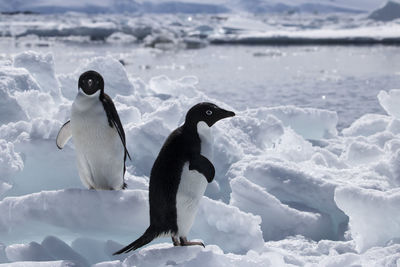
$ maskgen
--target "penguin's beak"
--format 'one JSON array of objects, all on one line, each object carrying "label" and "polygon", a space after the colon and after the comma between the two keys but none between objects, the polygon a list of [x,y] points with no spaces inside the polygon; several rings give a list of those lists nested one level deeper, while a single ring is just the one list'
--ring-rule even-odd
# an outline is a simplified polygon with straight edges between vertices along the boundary
[{"label": "penguin's beak", "polygon": [[218,108],[215,113],[215,120],[212,122],[211,123],[210,127],[218,121],[223,119],[226,118],[235,116],[235,113],[231,111],[226,110],[221,108]]},{"label": "penguin's beak", "polygon": [[230,117],[234,117],[235,115],[235,114],[233,111],[229,111],[224,109],[220,109],[221,117],[220,119],[222,119]]}]

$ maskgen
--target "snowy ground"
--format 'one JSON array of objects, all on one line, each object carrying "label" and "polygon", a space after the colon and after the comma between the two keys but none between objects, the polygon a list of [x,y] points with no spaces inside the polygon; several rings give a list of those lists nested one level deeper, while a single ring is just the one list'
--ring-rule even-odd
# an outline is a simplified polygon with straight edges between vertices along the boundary
[{"label": "snowy ground", "polygon": [[[146,16],[133,17],[110,15],[99,16],[97,20],[74,13],[68,15],[0,16],[0,48],[0,184],[0,266],[302,266],[400,266],[400,90],[393,90],[400,82],[399,47],[339,47],[313,46],[275,47],[214,46],[209,44],[216,35],[243,37],[247,34],[258,35],[268,27],[294,35],[314,33],[331,35],[336,33],[369,34],[378,40],[385,34],[398,38],[399,21],[385,23],[368,20],[365,15],[345,16],[280,16],[268,18],[228,15],[226,19],[214,18],[210,15]],[[139,251],[116,257],[112,253],[138,237],[148,226],[148,173],[166,136],[181,123],[188,108],[199,101],[209,101],[236,111],[237,117],[219,123],[212,128],[215,136],[213,162],[216,167],[216,179],[208,187],[189,238],[202,240],[207,247],[173,247],[169,239],[159,239]],[[103,74],[107,92],[114,100],[126,132],[128,148],[132,156],[126,176],[129,189],[122,191],[94,191],[83,188],[76,171],[73,142],[60,152],[54,143],[59,127],[69,118],[69,110],[75,95],[79,74],[92,68]],[[196,32],[190,37],[198,50],[187,50],[189,32]],[[163,19],[171,23],[165,27],[160,26]]]}]

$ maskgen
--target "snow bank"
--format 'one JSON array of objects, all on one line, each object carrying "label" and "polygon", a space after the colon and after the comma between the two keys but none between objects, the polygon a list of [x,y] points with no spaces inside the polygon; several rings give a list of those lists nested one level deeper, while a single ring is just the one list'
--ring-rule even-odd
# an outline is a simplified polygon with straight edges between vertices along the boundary
[{"label": "snow bank", "polygon": [[335,196],[335,200],[340,209],[344,211],[349,217],[349,225],[351,236],[355,240],[357,249],[362,252],[374,246],[384,246],[390,241],[396,242],[400,237],[400,213],[398,208],[400,204],[400,191],[396,189],[384,192],[375,190],[370,190],[353,187],[344,187],[336,189]]}]

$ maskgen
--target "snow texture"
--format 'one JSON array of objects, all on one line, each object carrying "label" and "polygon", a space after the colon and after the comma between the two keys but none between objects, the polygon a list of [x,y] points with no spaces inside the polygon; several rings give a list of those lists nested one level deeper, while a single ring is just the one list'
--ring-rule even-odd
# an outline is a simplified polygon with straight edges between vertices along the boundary
[{"label": "snow texture", "polygon": [[[111,56],[93,57],[70,73],[57,74],[52,54],[27,51],[14,55],[6,60],[0,59],[0,92],[4,102],[0,128],[0,263],[4,266],[152,266],[168,265],[189,266],[393,266],[400,264],[399,226],[400,144],[399,99],[396,90],[379,93],[378,98],[387,115],[365,114],[342,132],[337,131],[338,116],[335,111],[289,106],[263,107],[237,111],[226,103],[211,98],[199,90],[199,79],[193,76],[171,78],[165,75],[154,77],[145,82],[127,72],[121,62]],[[148,246],[130,254],[116,257],[111,254],[140,236],[148,225],[148,194],[149,172],[162,144],[169,133],[183,122],[185,113],[192,105],[201,101],[209,101],[236,112],[236,117],[216,123],[212,128],[214,138],[214,156],[210,159],[216,167],[216,178],[208,187],[188,238],[202,240],[207,247],[173,247],[169,239],[157,239]],[[106,92],[113,98],[126,132],[127,144],[133,160],[127,163],[126,179],[129,189],[121,191],[97,191],[84,189],[76,171],[73,139],[60,151],[56,148],[55,141],[58,130],[69,117],[70,107],[77,90],[77,76],[86,69],[94,69],[104,74]]]}]

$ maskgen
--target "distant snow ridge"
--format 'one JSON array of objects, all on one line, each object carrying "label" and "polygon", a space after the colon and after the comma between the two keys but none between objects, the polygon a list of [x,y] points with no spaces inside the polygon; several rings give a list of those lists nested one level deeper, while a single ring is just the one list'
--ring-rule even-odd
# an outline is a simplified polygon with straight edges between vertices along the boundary
[{"label": "distant snow ridge", "polygon": [[380,21],[389,21],[393,20],[398,19],[400,18],[400,2],[390,0],[382,7],[372,12],[369,16],[369,18]]},{"label": "distant snow ridge", "polygon": [[[229,109],[235,108],[210,98],[197,88],[198,78],[193,76],[173,80],[166,76],[153,77],[147,84],[136,77],[129,76],[121,62],[109,56],[92,58],[79,67],[75,73],[56,74],[51,54],[23,52],[8,60],[0,60],[0,90],[3,112],[0,116],[0,226],[0,266],[155,266],[159,265],[202,266],[395,266],[400,263],[399,226],[400,145],[399,90],[383,91],[378,95],[379,102],[389,115],[365,114],[339,134],[336,129],[338,118],[334,111],[288,106],[238,110],[234,118],[216,124],[212,129],[214,136],[214,156],[210,159],[216,167],[216,178],[208,187],[189,238],[202,240],[207,247],[173,247],[169,239],[158,239],[147,247],[128,255],[113,257],[112,253],[141,235],[148,225],[148,194],[149,172],[162,144],[169,133],[183,122],[186,111],[196,103],[207,100]],[[69,109],[77,89],[76,81],[80,73],[88,69],[95,69],[105,74],[105,92],[111,95],[120,114],[133,160],[128,163],[126,177],[129,189],[122,191],[96,191],[83,189],[76,171],[73,140],[60,152],[56,147],[54,141],[60,127],[69,117]]]}]

